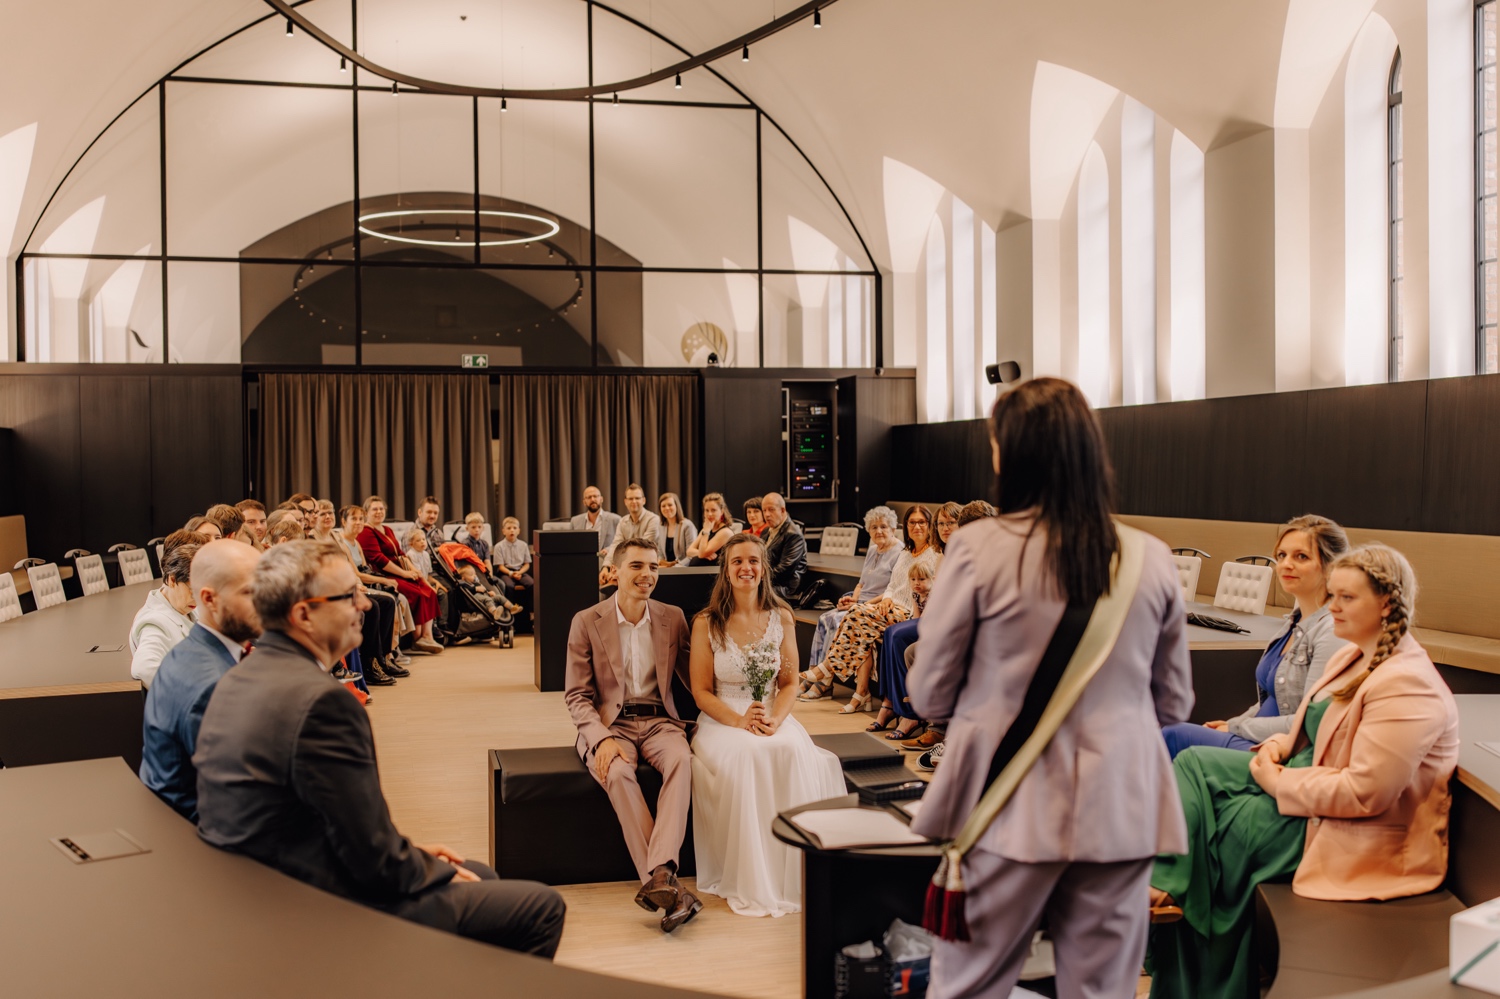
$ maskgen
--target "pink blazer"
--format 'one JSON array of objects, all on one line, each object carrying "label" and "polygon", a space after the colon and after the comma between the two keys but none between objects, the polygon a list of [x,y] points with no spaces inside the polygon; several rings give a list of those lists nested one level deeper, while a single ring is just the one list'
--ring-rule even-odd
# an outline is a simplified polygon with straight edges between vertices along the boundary
[{"label": "pink blazer", "polygon": [[[1423,893],[1438,888],[1446,878],[1451,776],[1457,764],[1460,743],[1456,702],[1425,651],[1408,632],[1392,656],[1376,667],[1349,701],[1330,703],[1319,726],[1311,767],[1283,770],[1276,782],[1277,804],[1282,815],[1308,817],[1305,853],[1293,881],[1294,892],[1305,897],[1332,900],[1386,899]],[[1320,689],[1343,686],[1362,668],[1359,650],[1350,644],[1334,654],[1321,678],[1304,696],[1290,733],[1273,737],[1285,760],[1307,742],[1302,732],[1307,706]]]},{"label": "pink blazer", "polygon": [[[579,733],[576,746],[581,757],[611,734],[609,728],[618,717],[624,701],[624,664],[619,638],[614,596],[574,615],[569,634],[565,672],[565,702]],[[686,687],[689,683],[690,634],[683,612],[678,607],[653,600],[649,602],[658,687],[664,707],[673,718],[681,718],[671,689],[674,673]]]},{"label": "pink blazer", "polygon": [[[1117,862],[1188,850],[1179,794],[1160,728],[1187,719],[1193,698],[1181,589],[1169,551],[1162,542],[1150,537],[1141,579],[1116,646],[1009,803],[977,844],[980,849],[1022,862]],[[907,681],[912,706],[923,718],[951,719],[944,756],[911,828],[924,835],[946,838],[955,835],[983,792],[988,767],[1005,731],[1018,713],[1027,686],[1062,615],[1064,604],[1042,580],[1043,531],[1025,542],[1030,518],[1009,515],[968,524],[953,535],[920,625],[918,651]]]}]

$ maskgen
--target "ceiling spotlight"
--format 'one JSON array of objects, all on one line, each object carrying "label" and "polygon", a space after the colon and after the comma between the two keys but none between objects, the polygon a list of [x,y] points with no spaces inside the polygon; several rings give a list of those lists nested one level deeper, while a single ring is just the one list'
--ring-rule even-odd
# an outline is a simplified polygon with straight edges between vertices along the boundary
[{"label": "ceiling spotlight", "polygon": [[345,56],[341,56],[340,61],[340,73],[347,73],[347,60]]},{"label": "ceiling spotlight", "polygon": [[294,23],[288,18],[286,26],[286,36],[291,38],[294,34]]},{"label": "ceiling spotlight", "polygon": [[815,9],[814,13],[813,28],[821,28],[822,24],[821,17],[821,13],[820,9]]},{"label": "ceiling spotlight", "polygon": [[508,109],[507,99],[503,97],[500,106],[500,111],[503,113],[507,111]]},{"label": "ceiling spotlight", "polygon": [[750,51],[747,43],[742,50],[741,61],[748,63],[750,60]]},{"label": "ceiling spotlight", "polygon": [[675,79],[675,89],[682,90],[682,78],[680,73],[677,73]]}]

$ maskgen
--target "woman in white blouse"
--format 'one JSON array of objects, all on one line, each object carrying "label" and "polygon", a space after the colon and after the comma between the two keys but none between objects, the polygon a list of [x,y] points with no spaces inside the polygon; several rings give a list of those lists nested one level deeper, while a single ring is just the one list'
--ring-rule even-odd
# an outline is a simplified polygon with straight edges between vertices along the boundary
[{"label": "woman in white blouse", "polygon": [[129,644],[132,652],[131,675],[149,688],[162,660],[168,651],[188,635],[195,622],[192,612],[196,605],[190,582],[190,568],[193,557],[208,539],[204,535],[180,530],[166,539],[161,566],[163,579],[161,587],[152,591],[133,621],[129,636]]}]

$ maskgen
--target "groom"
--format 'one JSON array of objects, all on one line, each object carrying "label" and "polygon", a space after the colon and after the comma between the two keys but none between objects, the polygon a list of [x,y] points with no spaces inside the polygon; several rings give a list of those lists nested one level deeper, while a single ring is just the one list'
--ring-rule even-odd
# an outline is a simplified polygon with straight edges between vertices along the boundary
[{"label": "groom", "polygon": [[[590,773],[604,787],[619,818],[630,854],[643,884],[634,901],[649,911],[666,910],[660,925],[668,933],[690,920],[702,909],[702,902],[675,878],[691,797],[691,753],[672,691],[673,673],[688,685],[690,633],[681,609],[649,599],[658,579],[658,552],[650,538],[622,540],[612,553],[619,583],[616,595],[573,617],[568,642],[565,700],[579,733],[577,748]],[[654,823],[636,778],[637,757],[642,757],[663,776]]]}]

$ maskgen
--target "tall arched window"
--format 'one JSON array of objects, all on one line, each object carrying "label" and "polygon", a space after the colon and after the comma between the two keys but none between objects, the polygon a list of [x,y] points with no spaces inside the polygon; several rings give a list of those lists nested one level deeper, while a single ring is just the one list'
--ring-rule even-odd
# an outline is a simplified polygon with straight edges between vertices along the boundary
[{"label": "tall arched window", "polygon": [[1110,405],[1110,385],[1112,365],[1110,327],[1111,280],[1110,269],[1110,200],[1108,164],[1097,143],[1091,143],[1084,159],[1078,185],[1078,384],[1095,407]]},{"label": "tall arched window", "polygon": [[1481,0],[1475,8],[1475,103],[1476,141],[1475,148],[1476,370],[1480,373],[1500,372],[1500,359],[1497,355],[1497,326],[1500,310],[1500,278],[1497,274],[1497,201],[1500,186],[1497,182],[1496,0]]},{"label": "tall arched window", "polygon": [[1389,347],[1388,378],[1393,382],[1401,380],[1403,368],[1403,339],[1402,294],[1404,270],[1403,249],[1403,229],[1404,207],[1401,55],[1398,49],[1392,64],[1389,80],[1387,129],[1388,145],[1388,183],[1389,217],[1388,248],[1389,302],[1388,313]]}]

